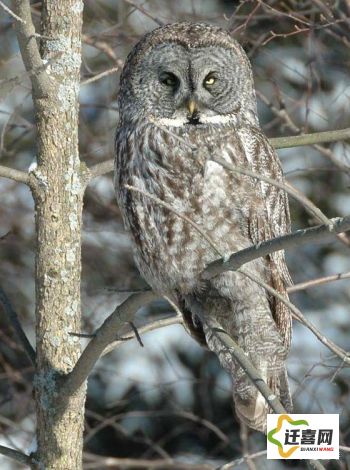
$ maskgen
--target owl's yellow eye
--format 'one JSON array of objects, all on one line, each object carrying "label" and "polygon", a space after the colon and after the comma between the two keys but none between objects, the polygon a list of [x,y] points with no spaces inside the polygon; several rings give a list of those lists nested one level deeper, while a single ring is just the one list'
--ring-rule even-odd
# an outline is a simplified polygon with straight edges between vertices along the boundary
[{"label": "owl's yellow eye", "polygon": [[161,83],[167,86],[174,88],[178,85],[178,78],[173,74],[169,72],[164,72],[160,75],[160,79]]},{"label": "owl's yellow eye", "polygon": [[204,86],[211,86],[216,82],[216,78],[213,74],[209,74],[204,80]]}]

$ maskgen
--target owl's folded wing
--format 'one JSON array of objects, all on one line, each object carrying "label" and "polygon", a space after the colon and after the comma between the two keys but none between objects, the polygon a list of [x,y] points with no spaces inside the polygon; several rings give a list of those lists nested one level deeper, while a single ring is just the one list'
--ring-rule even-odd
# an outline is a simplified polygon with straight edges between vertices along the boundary
[{"label": "owl's folded wing", "polygon": [[[249,233],[253,244],[281,236],[290,232],[290,217],[287,193],[281,189],[256,178],[253,182],[256,201],[255,206],[250,206],[249,223]],[[267,139],[257,128],[254,132],[242,130],[242,143],[244,148],[247,167],[258,174],[278,181],[283,183],[283,174],[279,158]],[[280,250],[267,256],[269,262],[271,281],[271,286],[284,297],[288,300],[287,288],[292,282],[285,260],[284,251]],[[291,313],[289,307],[279,299],[271,296],[271,306],[274,319],[286,346],[289,350],[291,339]],[[243,134],[249,132],[248,136]]]}]

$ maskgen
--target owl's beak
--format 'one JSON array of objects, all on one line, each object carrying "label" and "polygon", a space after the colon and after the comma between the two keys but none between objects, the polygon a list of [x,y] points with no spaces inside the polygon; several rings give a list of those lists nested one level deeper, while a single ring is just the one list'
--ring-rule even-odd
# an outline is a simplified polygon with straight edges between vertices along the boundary
[{"label": "owl's beak", "polygon": [[190,99],[187,104],[187,108],[191,116],[192,116],[198,111],[197,107],[197,103],[192,99]]},{"label": "owl's beak", "polygon": [[188,100],[187,104],[187,108],[189,112],[189,114],[188,118],[190,122],[194,124],[198,123],[199,119],[198,105],[196,101],[192,98]]},{"label": "owl's beak", "polygon": [[198,112],[198,108],[197,104],[194,99],[189,99],[187,103],[187,108],[190,114],[190,116],[192,116]]}]

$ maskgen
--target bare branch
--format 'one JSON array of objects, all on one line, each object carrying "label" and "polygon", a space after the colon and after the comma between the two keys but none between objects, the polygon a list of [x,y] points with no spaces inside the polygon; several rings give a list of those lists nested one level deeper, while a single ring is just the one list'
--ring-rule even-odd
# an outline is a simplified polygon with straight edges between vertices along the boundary
[{"label": "bare branch", "polygon": [[[175,315],[171,317],[153,321],[139,328],[138,329],[138,333],[141,335],[148,332],[168,326],[176,324],[182,324],[183,322],[182,316],[178,315]],[[102,355],[103,356],[107,354],[117,347],[125,342],[124,340],[126,339],[130,340],[135,338],[137,336],[133,335],[132,336],[115,341],[108,345],[103,352]]]},{"label": "bare branch", "polygon": [[25,352],[33,365],[35,366],[36,360],[36,354],[27,337],[19,321],[17,314],[13,308],[6,294],[0,286],[0,302],[2,305],[8,319],[16,333],[23,346]]},{"label": "bare branch", "polygon": [[22,464],[30,466],[33,462],[32,458],[29,456],[21,452],[14,449],[9,448],[5,446],[0,445],[0,454],[1,454],[18,462]]},{"label": "bare branch", "polygon": [[[297,319],[307,326],[321,342],[344,361],[350,364],[350,358],[345,351],[323,335],[314,325],[304,318],[299,309],[277,291],[252,274],[245,271],[239,270],[260,285],[273,295],[278,298],[289,307]],[[350,229],[350,216],[341,219],[334,219],[330,221],[330,225],[324,225],[304,230],[275,239],[276,240],[284,239],[290,242],[294,237],[299,238],[308,237],[312,235],[316,237],[328,237],[337,231],[341,232]],[[235,256],[240,259],[239,263],[234,263],[230,265],[230,270],[238,270],[240,266],[261,256],[269,255],[274,239],[243,250],[232,255],[226,263],[230,262]],[[205,279],[209,279],[215,275],[228,270],[222,267],[225,265],[225,258],[220,259],[211,264],[203,271],[202,275]],[[215,274],[208,276],[204,275],[213,264],[216,270]],[[203,230],[191,220],[191,225],[203,236]],[[180,216],[182,216],[170,206],[166,205],[169,210]],[[158,203],[159,199],[145,193]],[[264,254],[260,254],[260,248]],[[272,251],[278,251],[277,249]]]},{"label": "bare branch", "polygon": [[114,168],[114,161],[115,160],[111,159],[91,166],[88,170],[87,180],[86,183],[88,184],[90,180],[91,180],[99,176],[112,172]]},{"label": "bare branch", "polygon": [[269,177],[241,167],[233,165],[228,162],[222,158],[218,157],[214,157],[210,159],[219,164],[224,168],[230,171],[245,175],[265,182],[285,191],[286,192],[301,203],[313,216],[323,223],[330,223],[329,219],[321,212],[319,208],[312,203],[309,199],[298,191],[291,185],[285,182],[279,181]]},{"label": "bare branch", "polygon": [[154,21],[158,26],[163,26],[164,23],[160,20],[151,14],[141,6],[134,2],[130,0],[124,0],[124,2],[130,5],[142,13],[147,17]]},{"label": "bare branch", "polygon": [[0,166],[0,177],[8,178],[16,181],[19,182],[26,183],[24,184],[30,185],[30,174],[27,173],[22,171],[7,167],[3,166]]},{"label": "bare branch", "polygon": [[15,21],[15,27],[19,45],[23,61],[27,72],[31,72],[33,70],[38,70],[38,72],[34,74],[30,74],[34,92],[37,98],[46,96],[51,86],[49,77],[44,69],[44,65],[40,55],[39,49],[36,41],[36,34],[31,15],[30,3],[29,0],[14,0],[14,13],[23,21]]},{"label": "bare branch", "polygon": [[[319,143],[324,143],[350,139],[350,128],[321,132],[309,134],[303,134],[294,136],[271,138],[269,140],[271,144],[275,149],[290,148],[299,146],[312,145]],[[94,165],[90,169],[90,179],[94,178],[113,171],[114,164],[113,159],[111,159],[104,162]]]},{"label": "bare branch", "polygon": [[340,273],[333,275],[323,277],[307,281],[291,286],[287,289],[288,293],[293,293],[302,290],[318,286],[332,282],[345,279],[349,279],[350,277],[350,272],[345,272],[347,273]]},{"label": "bare branch", "polygon": [[255,453],[247,455],[245,455],[242,457],[238,458],[233,461],[229,462],[221,467],[220,470],[231,470],[236,466],[240,465],[249,459],[255,459],[260,457],[266,455],[267,451],[266,450],[262,450]]},{"label": "bare branch", "polygon": [[[308,212],[310,214],[320,222],[331,226],[332,224],[331,220],[308,198],[289,183],[287,182],[278,181],[267,176],[256,173],[255,172],[241,167],[235,166],[227,162],[223,159],[219,157],[216,157],[211,160],[219,164],[227,170],[252,177],[282,189],[303,205]],[[350,246],[350,239],[344,234],[343,233],[336,235],[345,245]]]},{"label": "bare branch", "polygon": [[104,457],[85,452],[84,455],[86,460],[88,460],[92,463],[84,463],[84,469],[96,469],[98,464],[98,466],[128,469],[147,470],[151,469],[170,470],[215,470],[216,466],[205,464],[196,464],[186,463],[173,459],[156,459],[152,460],[142,459],[122,458],[110,457]]},{"label": "bare branch", "polygon": [[118,71],[119,69],[119,67],[117,66],[100,73],[96,75],[81,82],[81,86],[83,86],[92,83],[112,74]]},{"label": "bare branch", "polygon": [[[277,297],[289,307],[299,321],[305,324],[315,335],[322,343],[346,362],[350,364],[350,358],[345,351],[323,335],[316,327],[305,319],[300,311],[288,300],[273,288],[251,274],[242,271],[239,271],[246,275],[266,289],[268,292]],[[241,266],[246,263],[261,256],[259,252],[261,246],[265,257],[270,251],[273,240],[271,240],[243,250],[231,256],[228,261],[229,262],[232,256],[243,257],[237,265],[230,264],[230,270],[236,270]],[[309,229],[313,235],[324,237],[328,237],[330,233],[337,233],[333,226],[338,227],[339,233],[350,228],[350,216],[342,219],[335,219],[332,221],[326,218],[329,224]],[[309,236],[309,232],[305,230],[288,235],[278,238],[287,239],[289,243],[294,237],[305,237]],[[164,203],[157,198],[138,189],[139,192],[146,195],[156,202],[166,206],[166,208],[180,217],[183,217],[170,206]],[[227,270],[222,268],[226,260],[222,258],[218,261],[214,262],[217,272],[213,275],[216,275]],[[206,236],[202,229],[191,220],[186,218],[191,224],[202,236]],[[344,225],[339,228],[339,224],[345,220]],[[214,276],[209,274],[209,277],[204,277],[204,279],[209,279]],[[208,267],[201,275],[208,270]],[[134,187],[128,187],[129,189]],[[306,232],[308,235],[304,235]],[[272,251],[278,251],[277,249]]]},{"label": "bare branch", "polygon": [[1,1],[0,2],[0,6],[12,17],[17,21],[18,21],[24,24],[26,23],[23,19],[18,16],[7,6]]},{"label": "bare branch", "polygon": [[318,144],[323,143],[327,143],[350,139],[350,128],[345,128],[347,129],[342,129],[330,131],[318,132],[313,133],[294,136],[271,138],[269,139],[272,146],[278,149],[289,148],[301,146]]},{"label": "bare branch", "polygon": [[309,243],[313,243],[332,240],[335,234],[350,230],[350,215],[343,218],[338,218],[330,219],[331,225],[325,224],[309,228],[298,230],[292,233],[260,243],[234,253],[228,258],[224,257],[214,261],[206,267],[202,274],[202,278],[207,280],[219,274],[229,270],[237,270],[244,264],[255,259],[272,253],[276,251],[283,250],[304,245]]},{"label": "bare branch", "polygon": [[66,400],[81,386],[88,376],[97,361],[100,357],[106,347],[115,340],[116,332],[127,322],[132,321],[137,310],[158,297],[152,291],[148,291],[140,293],[134,294],[129,297],[110,314],[98,330],[81,355],[74,368],[63,380],[59,393],[62,404]]},{"label": "bare branch", "polygon": [[264,288],[268,292],[279,299],[282,302],[292,311],[294,318],[304,325],[329,349],[340,358],[341,358],[344,363],[350,364],[350,354],[325,336],[310,322],[306,319],[299,309],[285,297],[269,285],[256,276],[252,273],[248,271],[240,269],[239,272],[240,272]]},{"label": "bare branch", "polygon": [[121,68],[124,64],[122,60],[118,59],[110,45],[105,42],[98,39],[95,39],[85,34],[83,34],[82,39],[83,42],[105,53],[117,66]]},{"label": "bare branch", "polygon": [[[283,120],[288,128],[292,131],[300,134],[297,136],[293,136],[294,142],[298,142],[300,136],[301,138],[305,134],[301,134],[301,130],[294,122],[289,115],[284,107],[280,109],[273,105],[262,93],[257,90],[256,92],[258,97],[268,106],[275,115]],[[316,142],[311,145],[316,149],[323,155],[327,158],[338,168],[342,171],[349,173],[350,171],[350,166],[345,165],[336,158],[333,153],[330,149],[323,146]],[[325,144],[327,141],[323,139],[323,132],[319,132],[321,133],[317,133],[320,138]],[[278,141],[274,147],[278,150]],[[281,148],[287,148],[286,146]],[[342,132],[345,130],[341,130]],[[273,138],[272,143],[273,146]]]}]

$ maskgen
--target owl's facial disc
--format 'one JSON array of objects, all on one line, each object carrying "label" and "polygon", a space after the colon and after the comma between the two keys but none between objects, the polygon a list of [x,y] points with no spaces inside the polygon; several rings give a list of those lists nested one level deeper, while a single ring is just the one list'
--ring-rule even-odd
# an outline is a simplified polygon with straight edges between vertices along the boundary
[{"label": "owl's facial disc", "polygon": [[136,113],[158,124],[176,127],[209,124],[219,125],[229,123],[236,122],[242,108],[242,101],[252,87],[250,71],[234,50],[227,49],[221,46],[209,45],[205,47],[186,47],[180,44],[166,42],[156,46],[147,52],[135,71],[131,78],[135,108]]}]

